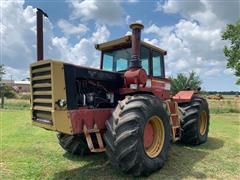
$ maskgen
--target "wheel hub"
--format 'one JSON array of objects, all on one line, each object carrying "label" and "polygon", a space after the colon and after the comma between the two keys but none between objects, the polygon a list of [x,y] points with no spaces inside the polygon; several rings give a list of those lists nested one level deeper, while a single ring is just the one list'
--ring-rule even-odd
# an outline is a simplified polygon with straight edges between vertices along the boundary
[{"label": "wheel hub", "polygon": [[165,135],[163,123],[161,119],[157,116],[152,116],[148,121],[144,129],[144,148],[146,153],[149,157],[153,158],[159,155],[162,149],[164,143]]},{"label": "wheel hub", "polygon": [[145,127],[144,134],[144,146],[145,148],[149,148],[150,146],[153,142],[153,137],[154,139],[153,134],[154,136],[153,132],[154,133],[152,124],[151,123],[147,123]]},{"label": "wheel hub", "polygon": [[207,116],[206,111],[202,111],[200,114],[199,123],[199,130],[201,135],[204,135],[206,131],[207,125]]}]

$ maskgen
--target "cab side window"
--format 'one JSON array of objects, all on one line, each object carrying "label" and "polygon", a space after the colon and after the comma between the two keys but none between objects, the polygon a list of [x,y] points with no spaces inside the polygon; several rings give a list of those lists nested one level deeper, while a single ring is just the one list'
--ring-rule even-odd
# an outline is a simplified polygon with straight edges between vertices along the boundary
[{"label": "cab side window", "polygon": [[104,54],[103,57],[103,69],[107,71],[112,71],[113,69],[113,56],[110,54]]},{"label": "cab side window", "polygon": [[124,71],[128,69],[128,65],[131,58],[131,49],[129,48],[121,48],[123,49],[119,49],[107,52],[104,52],[103,55],[102,69],[104,70],[111,71],[115,72]]},{"label": "cab side window", "polygon": [[141,48],[140,59],[142,68],[146,71],[147,75],[149,75],[149,49],[143,46],[141,46]]},{"label": "cab side window", "polygon": [[116,63],[117,63],[116,66],[116,71],[122,71],[127,69],[128,67],[128,60],[126,59],[121,58],[117,60]]},{"label": "cab side window", "polygon": [[163,75],[162,68],[163,70],[162,65],[163,67],[162,60],[160,53],[153,51],[152,54],[152,64],[153,68],[152,66],[153,72],[153,76],[156,77],[162,77]]}]

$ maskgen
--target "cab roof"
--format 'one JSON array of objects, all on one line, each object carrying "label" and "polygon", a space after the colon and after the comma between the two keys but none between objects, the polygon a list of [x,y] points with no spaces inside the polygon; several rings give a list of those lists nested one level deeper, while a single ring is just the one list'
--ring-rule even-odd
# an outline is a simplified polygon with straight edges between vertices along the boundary
[{"label": "cab roof", "polygon": [[[120,48],[124,47],[129,46],[131,45],[132,37],[132,36],[128,35],[130,36],[125,36],[121,38],[106,42],[105,43],[97,44],[95,46],[96,49],[102,51],[109,51]],[[155,46],[143,41],[141,41],[141,45],[142,45],[158,52],[163,55],[166,55],[167,53],[168,52],[164,50],[156,46]]]}]

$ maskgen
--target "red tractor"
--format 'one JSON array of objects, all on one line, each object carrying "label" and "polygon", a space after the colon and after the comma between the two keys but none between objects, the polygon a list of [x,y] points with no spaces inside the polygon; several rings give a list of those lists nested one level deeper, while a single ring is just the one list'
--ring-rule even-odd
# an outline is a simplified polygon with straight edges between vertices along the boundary
[{"label": "red tractor", "polygon": [[164,163],[167,158],[169,149],[172,142],[180,141],[185,144],[197,145],[206,142],[208,134],[209,124],[209,111],[207,101],[195,91],[180,91],[176,95],[172,96],[170,92],[170,80],[165,77],[164,57],[167,53],[166,51],[157,47],[141,41],[141,29],[143,29],[143,25],[139,23],[130,24],[132,35],[123,37],[119,39],[96,45],[96,49],[101,50],[101,58],[100,69],[89,68],[52,60],[43,60],[43,50],[42,17],[44,13],[38,8],[37,15],[37,37],[38,61],[30,66],[32,96],[31,97],[31,112],[33,125],[58,132],[57,137],[62,148],[68,152],[74,154],[78,154],[83,156],[95,152],[106,152],[112,165],[124,172],[130,174],[137,176],[142,175],[147,175],[163,167]]}]

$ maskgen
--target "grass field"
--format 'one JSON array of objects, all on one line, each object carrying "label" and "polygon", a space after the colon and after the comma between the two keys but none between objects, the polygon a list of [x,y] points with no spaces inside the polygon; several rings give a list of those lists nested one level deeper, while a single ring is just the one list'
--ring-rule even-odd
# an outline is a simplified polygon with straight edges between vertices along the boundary
[{"label": "grass field", "polygon": [[[18,102],[13,100],[12,103],[8,101],[9,105],[7,109],[1,111],[1,132],[2,136],[1,143],[1,179],[93,179],[132,179],[132,177],[121,173],[117,171],[108,163],[106,155],[103,153],[82,158],[70,155],[62,150],[58,145],[55,133],[31,126],[30,115],[26,101]],[[168,159],[164,168],[148,177],[148,179],[195,179],[199,178],[218,179],[240,179],[240,113],[232,113],[219,110],[211,114],[211,120],[209,138],[205,144],[194,147],[184,146],[179,143],[173,144],[170,150]],[[240,102],[230,102],[234,104],[219,105],[219,102],[209,101],[211,109],[231,109],[239,110]],[[18,103],[22,104],[21,112],[13,107],[18,107]]]},{"label": "grass field", "polygon": [[30,106],[30,100],[16,99],[6,99],[4,105],[4,109],[9,110],[29,110]]},{"label": "grass field", "polygon": [[240,100],[239,96],[237,99],[235,96],[224,96],[224,99],[222,100],[208,100],[209,106],[211,110],[211,113],[240,113]]}]

